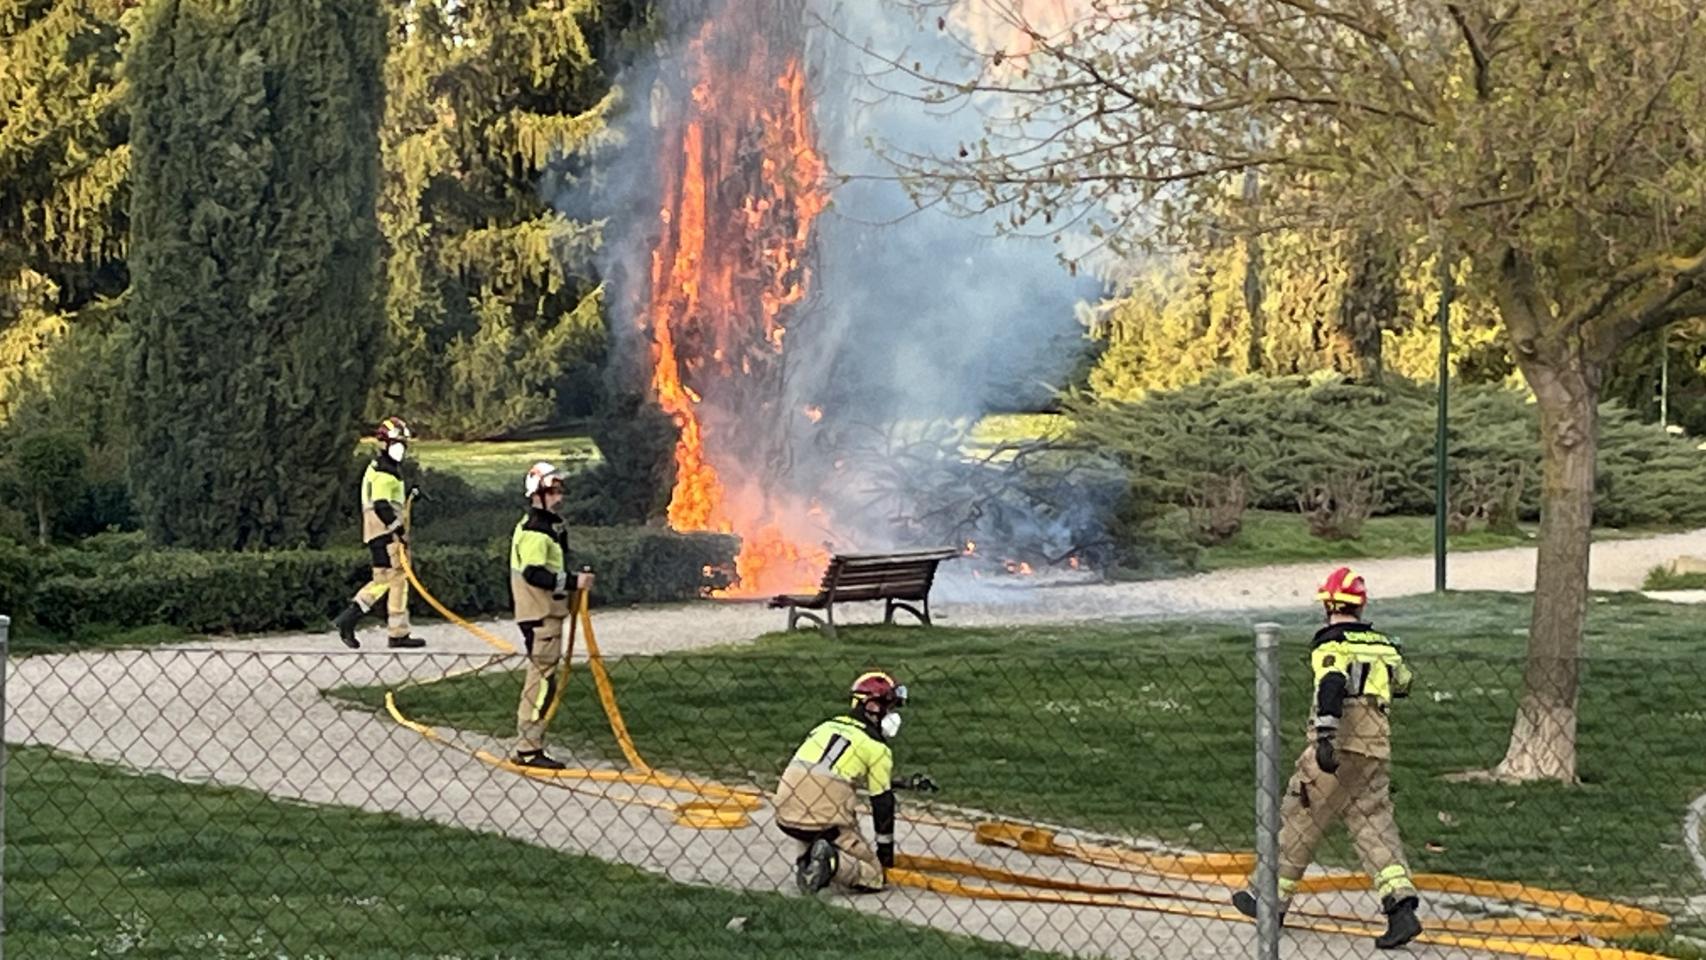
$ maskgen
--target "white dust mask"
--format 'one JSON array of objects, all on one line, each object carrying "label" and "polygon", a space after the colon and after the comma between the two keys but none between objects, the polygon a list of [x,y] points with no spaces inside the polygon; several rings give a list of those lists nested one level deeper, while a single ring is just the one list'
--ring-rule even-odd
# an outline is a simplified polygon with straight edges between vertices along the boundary
[{"label": "white dust mask", "polygon": [[881,730],[885,738],[894,738],[898,733],[902,724],[901,714],[890,712],[884,716],[880,723]]},{"label": "white dust mask", "polygon": [[393,442],[388,445],[386,452],[389,458],[399,463],[403,461],[405,453],[405,445],[400,442]]}]

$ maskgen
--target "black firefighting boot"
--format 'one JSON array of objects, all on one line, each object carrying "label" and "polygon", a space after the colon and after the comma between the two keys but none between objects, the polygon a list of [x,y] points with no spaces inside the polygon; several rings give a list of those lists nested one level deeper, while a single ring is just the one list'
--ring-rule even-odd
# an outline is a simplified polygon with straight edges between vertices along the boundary
[{"label": "black firefighting boot", "polygon": [[352,602],[332,621],[339,634],[340,638],[346,647],[353,649],[359,648],[360,644],[355,631],[356,624],[364,612],[356,603]]},{"label": "black firefighting boot", "polygon": [[535,769],[550,771],[556,771],[566,769],[565,764],[558,760],[549,756],[543,750],[519,751],[512,762],[518,765]]},{"label": "black firefighting boot", "polygon": [[836,849],[829,840],[820,838],[814,841],[806,854],[797,861],[796,878],[797,887],[802,894],[813,895],[827,887],[834,876],[838,865]]},{"label": "black firefighting boot", "polygon": [[1409,943],[1423,931],[1415,912],[1419,902],[1414,893],[1400,896],[1389,895],[1382,900],[1382,911],[1387,917],[1387,930],[1374,941],[1379,949],[1395,949]]},{"label": "black firefighting boot", "polygon": [[[1231,898],[1232,905],[1243,915],[1252,919],[1258,919],[1258,898],[1253,892],[1246,889],[1235,892]],[[1286,905],[1282,898],[1279,914],[1279,921],[1283,926],[1286,910]]]},{"label": "black firefighting boot", "polygon": [[426,645],[424,639],[411,636],[395,637],[388,638],[388,647],[395,649],[415,649],[422,648]]}]

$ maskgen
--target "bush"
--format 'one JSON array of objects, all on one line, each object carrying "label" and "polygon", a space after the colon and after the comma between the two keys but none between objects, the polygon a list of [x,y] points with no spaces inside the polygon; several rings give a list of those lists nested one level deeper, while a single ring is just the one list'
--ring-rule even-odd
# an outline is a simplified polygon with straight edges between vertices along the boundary
[{"label": "bush", "polygon": [[[165,622],[193,632],[242,632],[321,627],[370,575],[366,551],[356,548],[239,553],[175,550],[133,551],[134,542],[120,537],[107,538],[96,550],[59,550],[27,602],[37,624],[66,635],[98,622],[131,627]],[[590,565],[599,576],[592,596],[595,605],[688,600],[725,585],[739,542],[723,535],[684,535],[658,529],[600,529],[571,530],[572,566]],[[506,546],[496,542],[484,546],[421,545],[414,559],[417,575],[446,607],[465,616],[509,616],[511,603]],[[0,549],[0,592],[9,589],[10,554]],[[431,610],[418,596],[411,596],[412,609],[423,616]]]},{"label": "bush", "polygon": [[1650,567],[1641,589],[1655,591],[1684,590],[1697,590],[1706,589],[1706,572],[1692,572],[1680,573],[1665,565]]},{"label": "bush", "polygon": [[1380,503],[1380,494],[1370,471],[1346,466],[1326,472],[1323,478],[1312,485],[1298,497],[1298,506],[1313,536],[1327,540],[1350,540],[1360,537],[1364,525]]},{"label": "bush", "polygon": [[1189,512],[1195,531],[1196,541],[1208,547],[1229,540],[1241,531],[1248,500],[1248,481],[1242,471],[1205,477],[1199,491],[1189,497]]},{"label": "bush", "polygon": [[456,474],[444,471],[422,469],[410,477],[410,482],[419,484],[427,499],[417,499],[411,512],[412,534],[423,547],[429,544],[485,545],[497,541],[507,542],[513,523],[523,515],[525,503],[519,492],[513,494],[478,488]]},{"label": "bush", "polygon": [[664,515],[675,479],[674,453],[679,431],[673,420],[643,394],[619,390],[607,398],[606,407],[592,422],[592,435],[604,459],[600,464],[570,479],[563,514],[573,522],[585,524],[643,524]]},{"label": "bush", "polygon": [[32,594],[42,571],[37,558],[40,551],[18,543],[0,541],[0,614],[12,617],[16,622],[30,615]]},{"label": "bush", "polygon": [[[1384,514],[1431,515],[1434,504],[1434,400],[1432,388],[1396,383],[1381,387],[1349,383],[1339,378],[1215,378],[1178,390],[1153,392],[1135,403],[1098,403],[1077,397],[1067,405],[1076,439],[1115,458],[1130,474],[1143,476],[1162,504],[1201,509],[1203,493],[1219,478],[1245,474],[1252,507],[1292,511],[1337,465],[1348,462],[1368,470]],[[1500,387],[1478,386],[1452,390],[1449,457],[1459,499],[1477,499],[1474,516],[1504,527],[1538,515],[1541,470],[1537,411],[1525,393]],[[1696,493],[1706,485],[1706,455],[1610,403],[1601,408],[1601,434],[1595,523],[1604,526],[1676,526],[1706,524],[1706,500]],[[1462,485],[1474,478],[1481,489],[1468,490]]]},{"label": "bush", "polygon": [[5,463],[7,478],[24,509],[30,511],[35,521],[38,541],[44,547],[50,542],[55,522],[72,502],[81,497],[86,482],[88,459],[85,438],[71,431],[52,430],[26,434],[15,443]]}]

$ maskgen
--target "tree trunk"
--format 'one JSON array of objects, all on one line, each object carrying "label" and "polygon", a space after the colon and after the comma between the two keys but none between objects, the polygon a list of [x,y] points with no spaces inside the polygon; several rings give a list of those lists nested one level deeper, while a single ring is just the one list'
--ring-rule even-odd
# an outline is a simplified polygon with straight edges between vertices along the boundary
[{"label": "tree trunk", "polygon": [[1520,781],[1556,780],[1572,784],[1576,779],[1576,739],[1581,647],[1588,596],[1589,558],[1597,445],[1597,406],[1601,371],[1574,358],[1559,364],[1532,359],[1523,363],[1523,371],[1536,396],[1540,417],[1543,474],[1537,574],[1522,697],[1507,753],[1494,772],[1499,778]]},{"label": "tree trunk", "polygon": [[1397,258],[1373,232],[1365,232],[1358,235],[1348,249],[1349,271],[1329,342],[1329,358],[1334,369],[1356,379],[1378,383],[1382,377],[1382,338],[1385,330],[1396,328],[1398,311]]},{"label": "tree trunk", "polygon": [[1244,300],[1249,319],[1249,342],[1246,360],[1248,373],[1261,374],[1265,365],[1265,318],[1263,314],[1262,258],[1259,238],[1253,235],[1246,239],[1246,259],[1243,292]]},{"label": "tree trunk", "polygon": [[50,546],[51,530],[47,500],[46,494],[38,493],[34,497],[38,523],[38,536],[39,544],[44,548]]}]

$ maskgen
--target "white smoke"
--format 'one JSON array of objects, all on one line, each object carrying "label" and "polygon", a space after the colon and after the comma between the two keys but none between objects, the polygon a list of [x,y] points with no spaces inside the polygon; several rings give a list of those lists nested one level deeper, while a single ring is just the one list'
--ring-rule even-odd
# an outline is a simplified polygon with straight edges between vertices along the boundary
[{"label": "white smoke", "polygon": [[821,0],[807,14],[816,20],[814,61],[820,141],[833,171],[850,179],[835,190],[833,205],[818,224],[822,255],[816,286],[820,310],[801,333],[813,342],[800,373],[807,382],[859,385],[849,402],[922,416],[976,416],[990,411],[1037,408],[1068,375],[1086,343],[1074,306],[1101,293],[1095,280],[1070,276],[1051,239],[998,234],[998,216],[958,218],[939,206],[921,209],[907,196],[887,156],[898,154],[947,156],[984,135],[982,112],[973,108],[952,109],[925,103],[885,63],[904,58],[939,76],[965,71],[954,36],[893,0]]},{"label": "white smoke", "polygon": [[[771,483],[800,501],[821,501],[830,520],[801,525],[829,533],[836,549],[878,549],[941,538],[947,526],[999,559],[1008,540],[1029,542],[1032,556],[1062,556],[1098,524],[1112,495],[1105,481],[1086,491],[1062,488],[1044,503],[1007,490],[985,473],[969,476],[962,451],[963,429],[988,412],[1036,409],[1061,385],[1087,349],[1081,308],[1105,292],[1097,280],[1069,274],[1052,239],[1000,236],[994,216],[969,219],[915,206],[876,146],[941,156],[982,135],[982,118],[975,110],[943,111],[870,82],[884,58],[903,54],[934,68],[958,54],[952,37],[890,0],[809,0],[807,54],[820,149],[834,172],[849,178],[835,187],[830,208],[816,220],[813,271],[807,300],[795,308],[786,341],[783,416],[760,428],[775,431],[789,455]],[[658,61],[638,63],[621,77],[627,105],[617,124],[622,146],[604,155],[580,196],[559,196],[559,208],[569,210],[591,197],[608,226],[600,269],[608,284],[620,373],[638,389],[650,367],[646,289],[659,209],[655,139],[648,112]],[[941,522],[957,499],[984,495],[1005,500],[955,524]],[[697,26],[681,18],[694,3],[664,4],[672,34],[685,37]],[[665,41],[655,51],[661,59],[679,55],[681,44]]]}]

